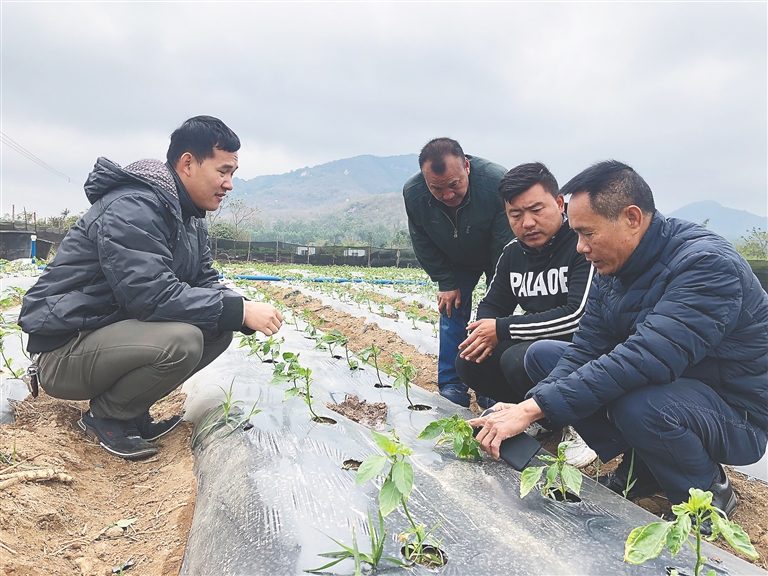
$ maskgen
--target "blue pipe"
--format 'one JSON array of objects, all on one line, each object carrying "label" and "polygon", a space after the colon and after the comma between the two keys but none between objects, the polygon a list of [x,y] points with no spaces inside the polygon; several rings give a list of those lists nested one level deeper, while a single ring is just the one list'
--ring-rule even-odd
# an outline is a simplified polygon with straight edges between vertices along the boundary
[{"label": "blue pipe", "polygon": [[[344,283],[351,282],[356,283],[367,282],[373,284],[385,285],[402,284],[408,284],[425,285],[430,283],[426,281],[400,280],[382,279],[365,280],[358,278],[350,279],[344,278],[318,277],[316,278],[306,278],[307,281],[318,283]],[[256,275],[235,275],[234,279],[241,279],[257,281],[292,281],[297,279],[293,277],[280,278],[276,276]],[[223,278],[223,275],[219,275],[219,278]]]}]

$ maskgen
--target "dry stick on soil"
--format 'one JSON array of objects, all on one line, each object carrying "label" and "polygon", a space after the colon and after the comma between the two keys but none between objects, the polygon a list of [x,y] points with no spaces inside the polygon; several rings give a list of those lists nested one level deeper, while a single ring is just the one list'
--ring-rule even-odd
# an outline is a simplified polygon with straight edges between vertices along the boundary
[{"label": "dry stick on soil", "polygon": [[16,551],[4,544],[5,543],[0,542],[0,547],[1,547],[13,554],[15,555],[19,554]]},{"label": "dry stick on soil", "polygon": [[19,483],[34,480],[46,480],[48,479],[57,480],[64,483],[69,483],[73,481],[73,477],[66,474],[57,472],[53,469],[46,469],[42,470],[32,470],[19,472],[0,476],[0,491]]}]

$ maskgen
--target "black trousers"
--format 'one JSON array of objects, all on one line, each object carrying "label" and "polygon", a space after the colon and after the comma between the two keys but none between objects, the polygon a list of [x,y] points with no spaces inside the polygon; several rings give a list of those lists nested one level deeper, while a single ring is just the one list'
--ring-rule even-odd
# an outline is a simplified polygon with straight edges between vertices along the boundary
[{"label": "black trousers", "polygon": [[510,340],[500,342],[492,352],[490,356],[480,363],[464,360],[457,356],[456,361],[456,369],[462,381],[475,391],[476,395],[486,396],[498,402],[518,403],[523,401],[527,392],[535,385],[525,371],[524,359],[527,350],[533,341]]}]

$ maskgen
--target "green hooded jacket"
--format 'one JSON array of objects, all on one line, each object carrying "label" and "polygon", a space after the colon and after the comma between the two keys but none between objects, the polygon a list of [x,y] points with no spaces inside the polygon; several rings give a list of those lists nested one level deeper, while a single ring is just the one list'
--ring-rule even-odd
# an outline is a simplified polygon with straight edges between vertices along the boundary
[{"label": "green hooded jacket", "polygon": [[431,194],[421,172],[416,173],[404,184],[403,193],[410,234],[415,254],[421,265],[433,281],[437,282],[440,291],[456,290],[458,286],[454,270],[459,269],[492,273],[494,267],[507,243],[514,239],[506,214],[504,205],[497,193],[499,183],[507,171],[504,167],[481,158],[467,155],[471,167],[469,177],[469,188],[457,211],[455,225],[449,214],[448,208]]}]

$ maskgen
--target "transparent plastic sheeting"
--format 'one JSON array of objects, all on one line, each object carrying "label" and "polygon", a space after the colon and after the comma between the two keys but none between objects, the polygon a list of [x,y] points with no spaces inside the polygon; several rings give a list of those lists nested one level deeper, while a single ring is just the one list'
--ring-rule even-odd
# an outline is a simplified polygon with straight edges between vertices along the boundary
[{"label": "transparent plastic sheeting", "polygon": [[[415,521],[429,527],[441,523],[434,532],[449,560],[438,572],[447,575],[666,574],[664,566],[679,566],[691,574],[695,556],[687,547],[673,561],[667,553],[639,567],[622,563],[624,543],[631,529],[659,519],[585,477],[579,504],[558,503],[535,492],[519,499],[520,474],[503,462],[486,456],[481,463],[456,459],[449,448],[432,449],[434,442],[415,439],[432,420],[458,413],[468,417],[470,412],[416,387],[411,392],[413,402],[433,406],[432,411],[410,411],[402,390],[375,388],[376,374],[371,366],[361,373],[350,373],[345,360],[331,360],[328,351],[312,350],[314,343],[287,325],[279,333],[286,338],[282,350],[300,352],[300,363],[312,369],[312,388],[317,414],[337,419],[337,425],[313,423],[301,397],[282,402],[284,386],[270,385],[272,364],[264,364],[236,345],[186,384],[189,418],[194,420],[221,400],[220,386],[227,390],[233,382],[233,399],[242,400],[246,412],[256,400],[262,411],[251,419],[254,428],[224,437],[214,433],[194,449],[198,490],[196,508],[181,573],[186,576],[233,575],[296,575],[329,562],[317,554],[339,550],[329,536],[351,546],[353,526],[362,551],[369,551],[367,512],[376,513],[378,487],[371,482],[355,487],[355,472],[341,469],[345,459],[360,460],[379,452],[368,429],[326,408],[326,403],[354,394],[370,402],[385,401],[389,410],[388,423],[411,449],[416,483],[407,505]],[[723,561],[706,564],[720,574],[756,574],[764,571],[707,543],[703,554]],[[398,557],[401,546],[396,537],[409,525],[400,507],[386,518],[387,535],[384,556]],[[436,572],[419,566],[406,569],[382,562],[379,573],[426,574]],[[353,574],[353,562],[346,561],[330,569],[335,574]]]}]

